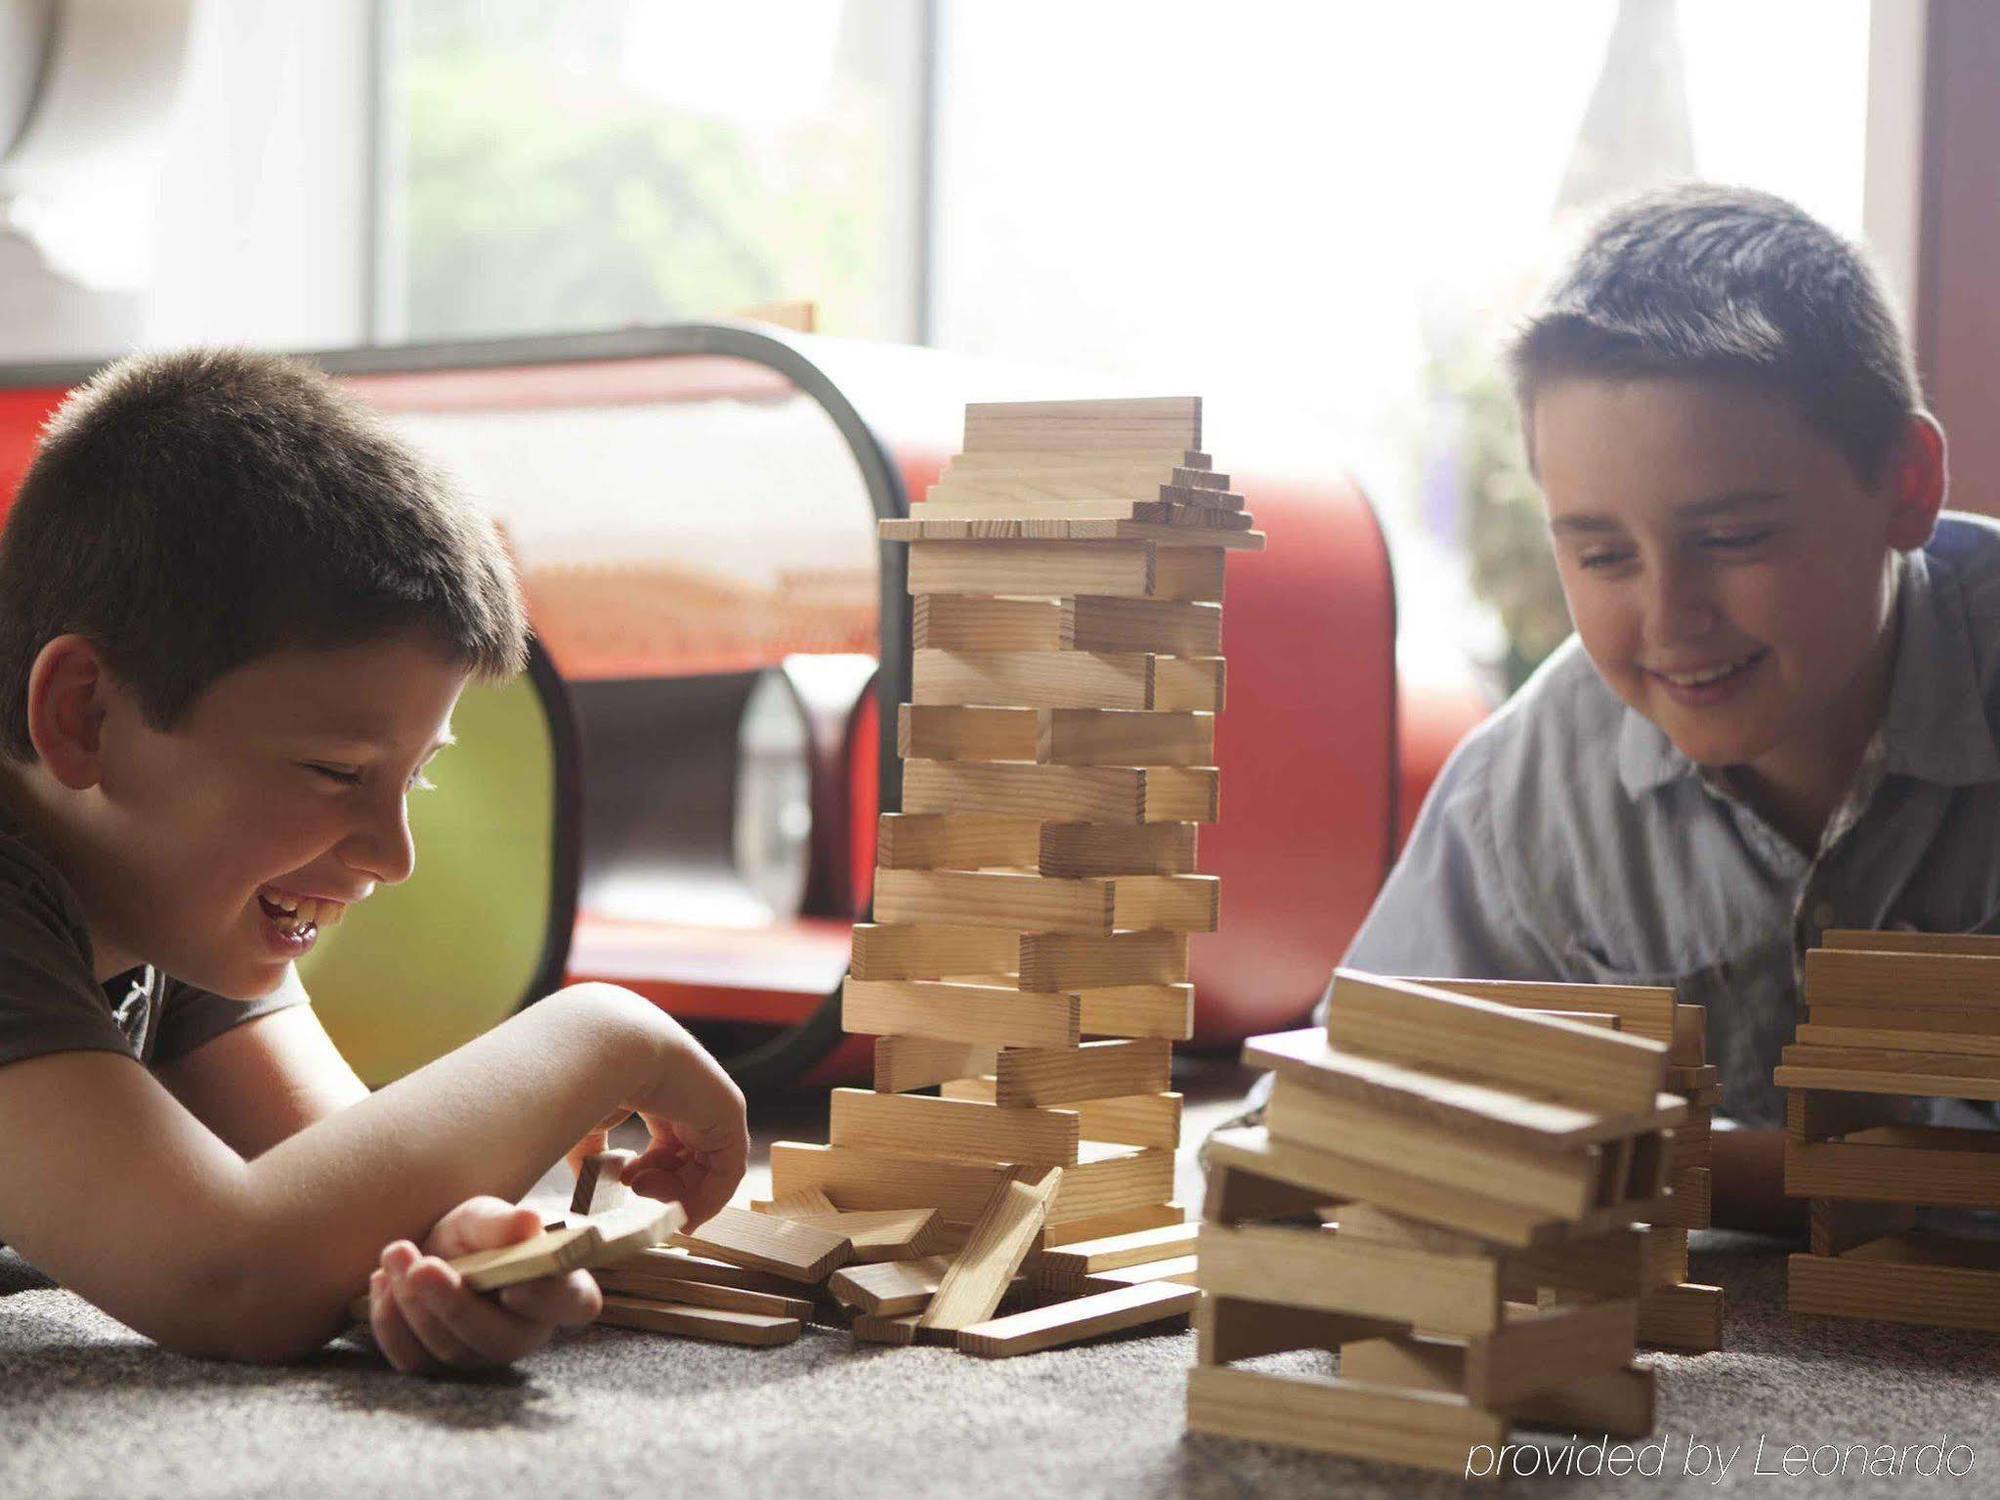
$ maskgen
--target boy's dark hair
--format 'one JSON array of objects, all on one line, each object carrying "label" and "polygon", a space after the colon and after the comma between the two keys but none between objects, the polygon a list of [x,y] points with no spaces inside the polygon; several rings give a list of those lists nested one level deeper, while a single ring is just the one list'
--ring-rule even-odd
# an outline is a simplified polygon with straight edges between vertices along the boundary
[{"label": "boy's dark hair", "polygon": [[524,661],[526,628],[515,571],[496,529],[366,408],[302,361],[249,351],[209,349],[120,360],[73,393],[50,421],[0,536],[0,751],[18,762],[34,759],[26,714],[29,673],[42,646],[60,634],[79,633],[96,642],[156,730],[174,729],[212,681],[277,649],[332,649],[408,632],[428,633],[447,657],[483,679],[510,676]]},{"label": "boy's dark hair", "polygon": [[1524,419],[1540,386],[1563,377],[1736,376],[1787,396],[1813,426],[1841,449],[1863,484],[1875,484],[1903,425],[1922,400],[1909,346],[1872,265],[1861,250],[1787,201],[1765,192],[1697,184],[1654,190],[1610,208],[1513,339],[1507,357]]}]

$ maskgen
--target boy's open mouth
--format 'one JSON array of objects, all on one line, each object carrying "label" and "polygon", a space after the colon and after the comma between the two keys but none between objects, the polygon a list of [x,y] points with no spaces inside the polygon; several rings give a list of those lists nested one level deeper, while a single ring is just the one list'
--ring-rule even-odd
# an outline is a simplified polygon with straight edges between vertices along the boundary
[{"label": "boy's open mouth", "polygon": [[1768,648],[1763,648],[1740,657],[1694,670],[1684,672],[1650,671],[1652,675],[1674,687],[1689,690],[1708,687],[1739,675],[1757,664],[1768,652]]},{"label": "boy's open mouth", "polygon": [[265,914],[286,937],[303,939],[315,935],[321,926],[337,925],[345,915],[345,903],[323,898],[302,897],[270,887],[263,887],[257,893],[258,902]]}]

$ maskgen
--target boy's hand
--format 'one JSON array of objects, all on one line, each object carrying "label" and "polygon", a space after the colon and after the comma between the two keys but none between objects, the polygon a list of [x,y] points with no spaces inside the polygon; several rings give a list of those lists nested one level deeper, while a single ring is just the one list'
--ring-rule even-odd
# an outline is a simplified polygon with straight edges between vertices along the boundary
[{"label": "boy's hand", "polygon": [[490,1195],[470,1199],[438,1220],[422,1249],[403,1239],[386,1246],[369,1282],[370,1326],[379,1347],[395,1368],[411,1374],[505,1366],[544,1346],[556,1327],[589,1324],[603,1308],[597,1283],[584,1270],[517,1284],[490,1296],[470,1290],[446,1261],[481,1250],[498,1248],[533,1237],[543,1228],[537,1214]]}]

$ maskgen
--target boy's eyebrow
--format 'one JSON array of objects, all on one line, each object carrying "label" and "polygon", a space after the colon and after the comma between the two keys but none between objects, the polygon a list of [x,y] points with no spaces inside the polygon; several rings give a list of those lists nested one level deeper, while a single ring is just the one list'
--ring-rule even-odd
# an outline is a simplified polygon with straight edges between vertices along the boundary
[{"label": "boy's eyebrow", "polygon": [[[351,728],[331,728],[312,732],[304,737],[323,743],[333,743],[345,747],[361,747],[369,749],[380,749],[388,746],[388,742],[381,736],[371,731]],[[455,734],[448,729],[434,741],[423,754],[427,760],[443,749],[458,744]]]},{"label": "boy's eyebrow", "polygon": [[[1674,506],[1674,514],[1681,519],[1707,519],[1736,512],[1762,509],[1785,502],[1791,497],[1781,491],[1743,490],[1728,492],[1715,496]],[[1551,518],[1547,529],[1556,534],[1597,534],[1624,530],[1622,524],[1613,517],[1591,514],[1572,514]]]}]

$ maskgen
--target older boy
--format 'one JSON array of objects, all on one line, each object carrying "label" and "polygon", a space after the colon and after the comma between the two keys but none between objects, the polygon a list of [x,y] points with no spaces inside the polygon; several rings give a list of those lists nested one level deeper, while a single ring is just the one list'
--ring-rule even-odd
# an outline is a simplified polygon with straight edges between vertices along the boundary
[{"label": "older boy", "polygon": [[449,1056],[371,1097],[319,1028],[292,963],[345,908],[413,871],[405,799],[440,746],[464,682],[512,673],[525,650],[519,590],[495,531],[364,411],[306,366],[255,354],[214,352],[126,361],[76,393],[52,422],[0,539],[0,1235],[40,1269],[167,1348],[261,1362],[301,1356],[340,1330],[346,1300],[369,1284],[374,1337],[399,1369],[504,1364],[600,1310],[595,1286],[579,1272],[482,1297],[465,1288],[445,1258],[530,1236],[540,1226],[511,1201],[608,1116],[646,1115],[654,1143],[625,1176],[638,1192],[681,1200],[697,1222],[724,1204],[743,1173],[747,1144],[741,1093],[687,1034],[643,1000],[607,986],[578,987],[547,999]]},{"label": "older boy", "polygon": [[1345,963],[1397,974],[1670,984],[1705,1007],[1727,1115],[1746,1128],[1716,1139],[1716,1220],[1769,1228],[1792,1220],[1782,1195],[1782,1100],[1770,1077],[1796,1022],[1802,952],[1835,926],[1972,932],[2000,922],[2000,530],[1985,520],[1939,514],[1946,490],[1945,435],[1922,405],[1907,346],[1875,276],[1856,249],[1788,203],[1761,193],[1694,185],[1653,194],[1610,212],[1518,336],[1510,353],[1529,460],[1540,483],[1575,636],[1451,758]]}]

